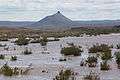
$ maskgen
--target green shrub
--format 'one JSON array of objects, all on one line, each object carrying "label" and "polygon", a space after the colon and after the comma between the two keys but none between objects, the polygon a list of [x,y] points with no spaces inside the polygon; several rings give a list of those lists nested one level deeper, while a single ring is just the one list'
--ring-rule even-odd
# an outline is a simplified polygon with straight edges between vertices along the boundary
[{"label": "green shrub", "polygon": [[116,58],[116,62],[118,66],[119,70],[120,68],[120,52],[116,52],[115,54]]},{"label": "green shrub", "polygon": [[43,37],[40,41],[41,46],[46,46],[48,41],[47,37]]},{"label": "green shrub", "polygon": [[70,70],[67,70],[63,71],[63,70],[59,73],[60,74],[56,76],[53,80],[68,80],[72,77],[70,76],[74,73]]},{"label": "green shrub", "polygon": [[19,70],[16,66],[13,70],[13,74],[15,75],[19,75]]},{"label": "green shrub", "polygon": [[42,41],[40,42],[41,46],[46,46],[47,44],[47,42]]},{"label": "green shrub", "polygon": [[45,42],[49,42],[48,41],[47,37],[43,37],[41,40]]},{"label": "green shrub", "polygon": [[114,47],[113,43],[110,47],[110,48],[114,48]]},{"label": "green shrub", "polygon": [[95,67],[97,63],[97,58],[93,56],[92,57],[88,57],[86,61],[87,62],[89,67]]},{"label": "green shrub", "polygon": [[117,44],[116,47],[118,49],[120,49],[120,44]]},{"label": "green shrub", "polygon": [[11,61],[16,61],[17,60],[17,56],[11,56]]},{"label": "green shrub", "polygon": [[4,59],[5,57],[6,56],[1,54],[0,57],[0,59]]},{"label": "green shrub", "polygon": [[26,49],[23,53],[23,54],[28,55],[32,54],[31,50],[30,52],[26,47]]},{"label": "green shrub", "polygon": [[95,45],[92,45],[94,46],[89,49],[89,53],[93,53],[102,52],[106,52],[110,50],[110,47],[108,45],[104,44],[98,45],[99,44]]},{"label": "green shrub", "polygon": [[4,65],[3,66],[1,69],[2,74],[6,76],[12,76],[13,74],[13,70],[6,64]]},{"label": "green shrub", "polygon": [[111,50],[110,50],[106,52],[104,52],[102,53],[101,58],[103,60],[110,60],[112,57]]},{"label": "green shrub", "polygon": [[115,53],[116,59],[117,64],[120,64],[120,52],[117,52]]},{"label": "green shrub", "polygon": [[104,70],[109,70],[110,68],[110,67],[107,63],[107,61],[103,61],[105,62],[102,62],[100,66],[101,68],[99,69]]},{"label": "green shrub", "polygon": [[15,41],[16,44],[20,46],[29,44],[29,40],[25,38],[27,37],[24,36],[20,36],[19,35],[18,40]]},{"label": "green shrub", "polygon": [[105,44],[100,44],[102,45],[92,45],[94,46],[89,49],[89,53],[95,53],[99,52],[102,53],[98,55],[101,55],[101,59],[104,60],[108,60],[112,58],[111,50],[109,46]]},{"label": "green shrub", "polygon": [[72,47],[66,47],[62,48],[61,53],[62,54],[66,56],[68,55],[72,55],[77,56],[81,55],[80,51],[81,52],[83,51],[81,49],[74,46],[70,46]]},{"label": "green shrub", "polygon": [[80,64],[80,66],[86,66],[86,63],[83,61],[81,61]]},{"label": "green shrub", "polygon": [[0,70],[1,74],[5,75],[3,76],[8,76],[19,75],[20,69],[16,68],[18,67],[13,68],[13,69],[6,64],[4,64],[1,68]]},{"label": "green shrub", "polygon": [[68,61],[65,59],[59,59],[59,61]]}]

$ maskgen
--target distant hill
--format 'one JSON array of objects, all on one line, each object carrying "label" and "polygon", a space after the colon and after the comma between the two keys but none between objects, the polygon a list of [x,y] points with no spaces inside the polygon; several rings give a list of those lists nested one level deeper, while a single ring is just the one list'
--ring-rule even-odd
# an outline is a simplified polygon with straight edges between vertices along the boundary
[{"label": "distant hill", "polygon": [[76,27],[112,27],[120,25],[120,20],[96,20],[92,21],[73,21],[73,25],[71,26]]},{"label": "distant hill", "polygon": [[36,22],[24,21],[0,21],[0,27],[9,27],[7,28],[11,27],[9,28],[13,27],[11,28],[18,27],[27,27]]},{"label": "distant hill", "polygon": [[31,25],[33,27],[37,27],[41,28],[46,27],[70,27],[72,24],[74,22],[63,15],[58,11],[57,13],[46,17],[39,21]]},{"label": "distant hill", "polygon": [[59,11],[58,12],[52,15],[46,17],[37,22],[22,21],[21,22],[7,21],[0,21],[0,27],[5,27],[3,26],[8,27],[23,27],[27,28],[25,27],[36,28],[44,29],[48,28],[46,29],[51,29],[58,28],[58,30],[61,29],[71,28],[74,27],[72,28],[77,27],[108,27],[119,26],[120,24],[120,20],[101,20],[87,21],[73,21],[66,17]]}]

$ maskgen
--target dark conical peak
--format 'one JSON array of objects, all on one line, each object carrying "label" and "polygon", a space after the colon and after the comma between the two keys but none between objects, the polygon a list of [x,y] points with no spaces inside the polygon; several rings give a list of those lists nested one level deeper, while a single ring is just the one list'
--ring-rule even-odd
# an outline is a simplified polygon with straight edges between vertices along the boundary
[{"label": "dark conical peak", "polygon": [[59,11],[57,13],[50,16],[48,16],[53,18],[51,19],[55,19],[58,20],[58,19],[63,21],[67,20],[65,21],[72,21],[66,17]]},{"label": "dark conical peak", "polygon": [[44,27],[45,26],[50,27],[48,26],[55,27],[66,27],[71,26],[72,22],[73,21],[63,15],[60,11],[56,11],[58,12],[54,14],[46,17],[39,21],[34,24],[34,26],[40,26]]},{"label": "dark conical peak", "polygon": [[60,13],[60,11],[56,12],[59,13]]},{"label": "dark conical peak", "polygon": [[59,10],[56,14],[58,15],[62,15],[60,11]]},{"label": "dark conical peak", "polygon": [[56,17],[61,16],[65,16],[62,14],[61,13],[59,10],[58,12],[52,15],[53,16],[58,16]]}]

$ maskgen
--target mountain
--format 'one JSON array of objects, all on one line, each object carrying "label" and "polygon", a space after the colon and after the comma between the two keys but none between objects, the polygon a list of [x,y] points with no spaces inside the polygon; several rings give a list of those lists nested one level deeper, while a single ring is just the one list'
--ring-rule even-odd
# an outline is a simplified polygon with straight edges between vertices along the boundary
[{"label": "mountain", "polygon": [[57,28],[58,30],[61,29],[66,29],[74,27],[108,27],[119,26],[120,24],[120,20],[102,20],[86,21],[73,21],[66,17],[59,11],[58,12],[52,15],[48,16],[44,18],[39,21],[35,22],[23,21],[19,22],[15,21],[0,21],[0,27],[9,27],[9,28],[13,27],[11,28],[16,27],[23,27],[27,28],[28,27],[33,28],[48,29],[53,29]]},{"label": "mountain", "polygon": [[70,27],[72,25],[73,21],[69,19],[60,13],[60,11],[57,12],[57,13],[46,17],[39,21],[31,25],[33,27],[40,27],[38,28],[45,27]]},{"label": "mountain", "polygon": [[46,17],[39,21],[34,23],[34,24],[31,25],[31,27],[40,28],[63,28],[64,26],[64,28],[79,27],[112,27],[118,25],[120,25],[120,20],[101,20],[87,21],[73,21],[66,17],[59,11],[57,13]]}]

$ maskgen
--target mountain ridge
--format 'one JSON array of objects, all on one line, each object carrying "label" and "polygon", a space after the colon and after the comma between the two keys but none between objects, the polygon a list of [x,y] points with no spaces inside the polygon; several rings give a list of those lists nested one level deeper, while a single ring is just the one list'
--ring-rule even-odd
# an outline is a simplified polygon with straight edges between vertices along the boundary
[{"label": "mountain ridge", "polygon": [[32,22],[34,21],[0,21],[0,27],[5,27],[3,26],[8,27],[23,27],[38,28],[64,28],[79,27],[111,27],[120,25],[120,20],[95,20],[89,21],[91,20],[87,21],[74,21],[70,19],[65,16],[59,11],[58,12],[52,15],[48,16],[47,16],[44,18],[38,21]]}]

